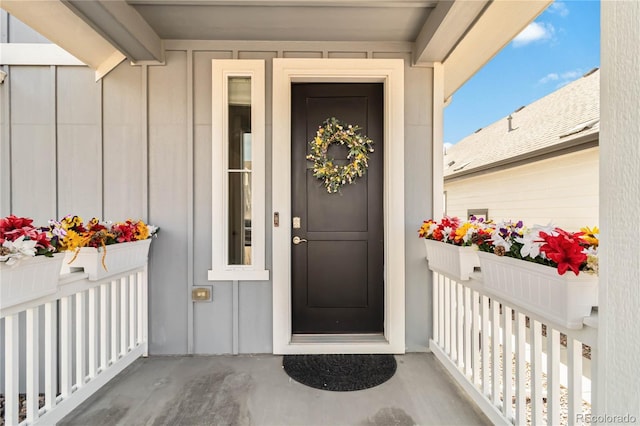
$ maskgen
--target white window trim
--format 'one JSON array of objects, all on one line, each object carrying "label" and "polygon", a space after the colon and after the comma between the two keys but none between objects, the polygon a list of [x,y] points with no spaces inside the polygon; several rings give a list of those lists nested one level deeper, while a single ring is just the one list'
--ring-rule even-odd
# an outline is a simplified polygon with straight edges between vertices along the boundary
[{"label": "white window trim", "polygon": [[[273,349],[275,354],[338,353],[405,353],[405,292],[404,165],[404,61],[400,59],[295,59],[275,58],[273,62],[273,150],[272,161],[273,213],[279,212],[280,226],[273,229]],[[293,339],[292,330],[291,274],[291,87],[292,82],[382,82],[384,86],[384,255],[385,269],[384,284],[384,339],[365,341],[358,336],[331,336],[327,339],[315,338]]]},{"label": "white window trim", "polygon": [[[208,271],[208,280],[213,281],[269,281],[269,271],[265,269],[265,86],[265,64],[263,60],[214,60],[212,62],[212,269]],[[235,76],[251,78],[251,146],[252,164],[251,181],[252,189],[251,193],[252,213],[251,225],[252,229],[252,265],[228,265],[228,187],[227,183],[228,147],[228,79]]]}]

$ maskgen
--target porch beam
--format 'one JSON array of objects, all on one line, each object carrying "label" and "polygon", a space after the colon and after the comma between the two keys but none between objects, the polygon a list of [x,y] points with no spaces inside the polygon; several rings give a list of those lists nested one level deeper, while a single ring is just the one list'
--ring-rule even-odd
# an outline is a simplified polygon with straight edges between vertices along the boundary
[{"label": "porch beam", "polygon": [[84,22],[92,28],[113,46],[134,63],[144,62],[164,63],[164,51],[161,39],[137,11],[123,0],[97,0],[88,2],[84,0],[60,0]]},{"label": "porch beam", "polygon": [[[486,5],[481,15],[454,48],[443,62],[445,73],[445,86],[444,95],[446,100],[491,59],[531,22],[551,4],[553,0],[537,0],[523,1],[495,0]],[[475,2],[465,2],[464,7],[469,7]]]},{"label": "porch beam", "polygon": [[469,29],[482,13],[489,1],[483,0],[473,2],[448,0],[438,2],[437,6],[430,13],[416,39],[413,62],[417,65],[428,63],[444,61]]},{"label": "porch beam", "polygon": [[95,70],[101,70],[101,74],[96,76],[99,78],[120,62],[125,59],[125,56],[60,1],[56,0],[43,2],[37,1],[3,0],[0,6],[6,11],[20,20],[54,43],[58,45],[85,64]]}]

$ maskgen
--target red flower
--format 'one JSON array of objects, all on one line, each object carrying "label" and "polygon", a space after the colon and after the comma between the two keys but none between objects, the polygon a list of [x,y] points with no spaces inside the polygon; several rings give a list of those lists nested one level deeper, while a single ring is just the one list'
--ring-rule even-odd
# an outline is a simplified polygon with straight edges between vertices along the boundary
[{"label": "red flower", "polygon": [[4,243],[5,240],[14,241],[22,236],[32,237],[30,234],[35,232],[35,228],[31,225],[33,221],[31,218],[18,217],[14,215],[10,215],[4,218],[0,218],[0,244]]},{"label": "red flower", "polygon": [[558,272],[562,276],[569,268],[578,276],[580,268],[587,259],[587,255],[583,252],[583,248],[580,243],[580,237],[583,233],[569,233],[560,229],[555,229],[558,235],[554,236],[541,231],[539,235],[545,243],[541,246],[540,251],[545,253],[546,257],[557,264]]}]

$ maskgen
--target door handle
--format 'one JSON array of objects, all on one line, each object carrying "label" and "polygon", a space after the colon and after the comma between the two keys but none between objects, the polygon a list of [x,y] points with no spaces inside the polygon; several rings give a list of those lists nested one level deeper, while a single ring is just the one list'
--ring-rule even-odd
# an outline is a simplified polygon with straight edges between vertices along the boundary
[{"label": "door handle", "polygon": [[294,245],[297,245],[304,242],[307,242],[307,239],[300,238],[299,236],[294,236],[292,241]]}]

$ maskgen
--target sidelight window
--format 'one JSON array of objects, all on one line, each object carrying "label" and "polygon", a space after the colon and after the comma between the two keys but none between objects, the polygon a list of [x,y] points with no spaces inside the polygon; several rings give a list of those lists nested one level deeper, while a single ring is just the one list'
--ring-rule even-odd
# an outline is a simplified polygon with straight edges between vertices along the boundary
[{"label": "sidelight window", "polygon": [[265,249],[265,184],[264,180],[265,156],[265,133],[264,62],[257,60],[212,60],[212,189],[212,269],[209,273],[209,280],[268,280],[268,271],[264,269]]}]

